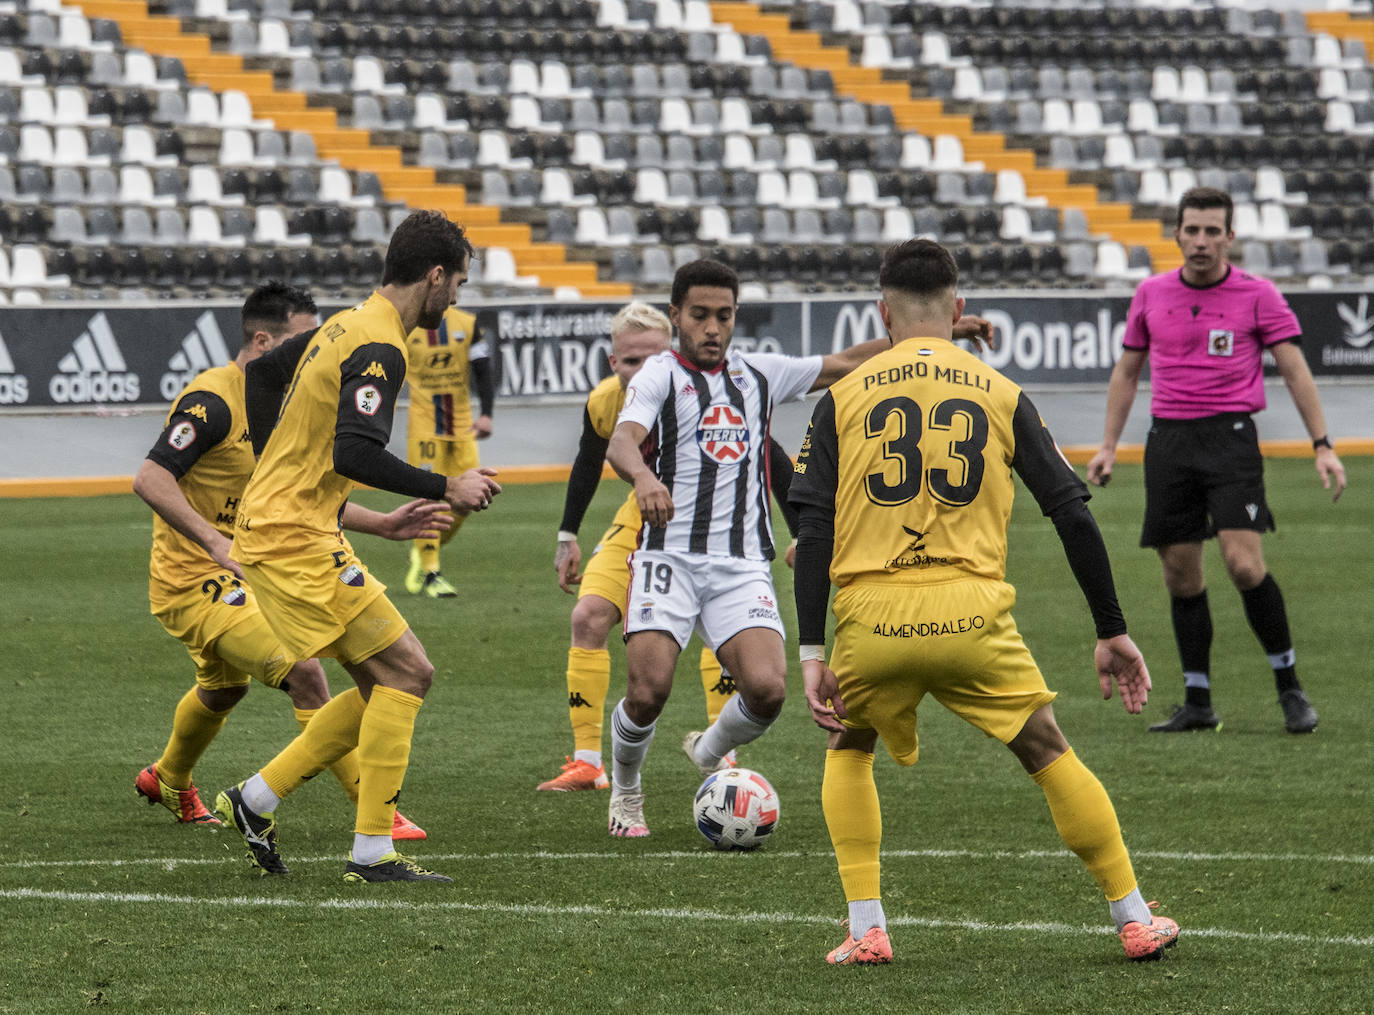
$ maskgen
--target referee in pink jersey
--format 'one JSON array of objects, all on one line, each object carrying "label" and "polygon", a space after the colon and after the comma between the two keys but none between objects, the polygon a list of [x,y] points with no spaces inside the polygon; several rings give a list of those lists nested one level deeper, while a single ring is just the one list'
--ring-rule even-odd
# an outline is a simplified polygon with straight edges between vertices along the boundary
[{"label": "referee in pink jersey", "polygon": [[1300,323],[1273,284],[1229,264],[1233,203],[1227,192],[1199,186],[1181,196],[1174,235],[1185,261],[1179,270],[1153,276],[1140,284],[1129,308],[1122,355],[1110,377],[1103,442],[1088,466],[1088,480],[1101,487],[1110,479],[1118,446],[1147,356],[1150,364],[1152,424],[1145,450],[1146,506],[1140,545],[1155,548],[1160,555],[1185,682],[1185,701],[1167,720],[1149,727],[1154,733],[1220,728],[1222,722],[1211,705],[1210,653],[1213,631],[1203,571],[1203,541],[1215,534],[1229,576],[1241,595],[1246,617],[1268,656],[1288,732],[1314,732],[1319,718],[1297,678],[1293,645],[1283,597],[1263,558],[1261,535],[1276,526],[1265,499],[1262,459],[1252,414],[1266,407],[1261,353],[1270,351],[1314,445],[1316,470],[1335,501],[1346,486],[1345,471],[1331,444],[1318,392],[1300,347]]}]

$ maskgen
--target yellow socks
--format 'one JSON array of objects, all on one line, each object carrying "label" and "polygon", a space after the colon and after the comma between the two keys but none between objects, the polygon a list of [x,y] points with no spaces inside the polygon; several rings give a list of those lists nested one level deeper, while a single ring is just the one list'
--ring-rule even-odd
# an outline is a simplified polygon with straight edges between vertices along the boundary
[{"label": "yellow socks", "polygon": [[316,712],[299,736],[260,771],[264,782],[279,798],[283,798],[326,767],[337,762],[358,746],[360,725],[366,704],[356,688],[350,688],[330,701]]},{"label": "yellow socks", "polygon": [[874,754],[857,750],[827,750],[822,791],[823,812],[829,831],[847,901],[880,898],[880,853],[882,821],[878,795],[873,777]]},{"label": "yellow socks", "polygon": [[439,570],[439,541],[435,539],[420,539],[414,541],[414,550],[419,560],[421,571],[426,574]]},{"label": "yellow socks", "polygon": [[604,710],[610,679],[610,655],[607,649],[588,649],[569,647],[566,678],[569,695],[569,715],[573,733],[575,750],[594,752],[599,755],[601,750]]},{"label": "yellow socks", "polygon": [[188,789],[191,785],[193,767],[226,722],[230,710],[215,713],[201,702],[194,686],[183,696],[174,712],[173,730],[162,755],[156,762],[157,774],[163,782],[175,789]]},{"label": "yellow socks", "polygon": [[708,724],[715,722],[725,704],[735,692],[736,688],[733,678],[724,675],[721,665],[709,648],[703,647],[700,656],[700,670],[705,699]]},{"label": "yellow socks", "polygon": [[1102,785],[1071,749],[1031,777],[1045,793],[1055,825],[1065,845],[1082,860],[1109,900],[1121,899],[1136,888],[1136,880],[1111,801]]},{"label": "yellow socks", "polygon": [[[358,783],[359,773],[356,750],[349,752],[329,767],[352,802],[356,804],[358,800]],[[311,719],[318,713],[319,709],[305,710],[293,707],[294,715],[303,733]]]},{"label": "yellow socks", "polygon": [[408,763],[415,718],[422,704],[422,698],[394,689],[378,685],[374,687],[362,717],[357,740],[360,778],[356,833],[360,835],[390,836],[397,804]]}]

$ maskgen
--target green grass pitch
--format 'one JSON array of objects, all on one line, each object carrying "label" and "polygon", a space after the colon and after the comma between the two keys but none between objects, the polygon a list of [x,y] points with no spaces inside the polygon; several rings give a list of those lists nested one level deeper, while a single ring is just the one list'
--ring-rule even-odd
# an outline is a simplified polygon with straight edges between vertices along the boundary
[{"label": "green grass pitch", "polygon": [[[571,749],[563,678],[571,601],[557,589],[551,565],[562,487],[512,486],[449,545],[444,566],[463,598],[431,602],[401,591],[406,548],[361,536],[354,543],[421,637],[438,671],[416,731],[403,809],[431,833],[412,852],[456,881],[452,886],[346,886],[340,877],[353,817],[327,772],[287,801],[278,814],[290,878],[263,880],[248,866],[236,834],[180,826],[133,795],[133,776],[161,752],[174,705],[191,681],[187,657],[146,612],[149,510],[133,496],[0,502],[0,591],[4,621],[0,752],[5,760],[0,822],[0,1012],[269,1013],[903,1011],[1005,1013],[1374,1012],[1374,792],[1371,788],[1371,462],[1352,459],[1353,488],[1333,507],[1306,461],[1271,460],[1267,479],[1280,530],[1265,540],[1268,559],[1289,603],[1301,675],[1322,718],[1314,736],[1286,735],[1267,665],[1213,547],[1207,551],[1214,620],[1214,698],[1223,732],[1165,737],[1145,733],[1182,695],[1166,600],[1154,555],[1135,546],[1143,495],[1140,468],[1127,467],[1091,502],[1110,547],[1126,617],[1153,670],[1155,690],[1142,718],[1100,699],[1090,662],[1092,625],[1053,531],[1023,492],[1014,511],[1009,578],[1018,586],[1017,622],[1051,684],[1064,732],[1113,797],[1144,893],[1184,928],[1166,962],[1126,963],[1095,884],[1058,841],[1041,794],[1007,752],[930,702],[921,713],[921,764],[902,771],[880,752],[877,769],[885,822],[884,891],[897,961],[883,969],[830,969],[822,956],[843,937],[844,902],[818,803],[825,737],[807,719],[795,667],[785,714],[765,738],[740,753],[778,787],[783,817],[772,843],[752,855],[713,854],[690,823],[696,777],[677,749],[684,731],[702,725],[702,692],[688,651],[644,772],[651,839],[625,842],[606,836],[606,793],[535,794]],[[296,732],[285,696],[254,687],[195,772],[205,798],[258,768]],[[607,481],[584,527],[584,553],[618,504],[624,485]],[[624,686],[623,652],[614,643],[611,702]],[[792,618],[790,574],[775,567],[785,618]],[[385,507],[397,499],[369,493],[363,501]],[[336,690],[347,677],[327,663]]]}]

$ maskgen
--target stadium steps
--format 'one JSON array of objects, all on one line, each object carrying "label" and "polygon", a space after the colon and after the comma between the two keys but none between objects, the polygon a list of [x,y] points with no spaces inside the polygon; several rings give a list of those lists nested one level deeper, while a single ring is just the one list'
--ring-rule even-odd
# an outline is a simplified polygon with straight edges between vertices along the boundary
[{"label": "stadium steps", "polygon": [[972,116],[947,114],[941,100],[913,98],[908,84],[884,80],[881,69],[853,65],[847,48],[823,45],[820,33],[793,30],[786,14],[764,12],[757,4],[745,2],[711,2],[712,18],[742,34],[763,35],[768,41],[775,61],[789,61],[803,68],[829,70],[837,92],[863,102],[890,106],[897,127],[927,135],[950,134],[960,139],[966,160],[983,163],[989,170],[1014,169],[1023,175],[1028,196],[1043,197],[1055,209],[1082,208],[1092,229],[1127,247],[1144,246],[1149,250],[1155,272],[1180,266],[1181,257],[1175,243],[1162,232],[1157,222],[1135,219],[1130,204],[1103,203],[1096,188],[1070,182],[1068,170],[1036,167],[1034,152],[1007,148],[1004,134],[974,131]]},{"label": "stadium steps", "polygon": [[500,208],[468,203],[463,186],[438,183],[433,169],[404,166],[400,148],[374,144],[368,131],[339,126],[336,110],[309,106],[306,94],[275,88],[271,72],[247,69],[239,55],[214,52],[208,35],[184,31],[179,18],[150,15],[145,0],[81,0],[76,4],[85,16],[107,18],[117,23],[126,46],[141,48],[158,56],[178,56],[186,67],[188,78],[217,92],[235,88],[246,93],[256,115],[272,121],[278,130],[301,130],[312,134],[320,158],[336,161],[347,170],[376,172],[386,197],[414,207],[437,208],[461,223],[475,245],[508,247],[520,274],[537,278],[540,287],[575,287],[587,298],[621,299],[632,294],[630,285],[599,281],[596,263],[569,261],[562,245],[533,242],[529,225],[502,223]]}]

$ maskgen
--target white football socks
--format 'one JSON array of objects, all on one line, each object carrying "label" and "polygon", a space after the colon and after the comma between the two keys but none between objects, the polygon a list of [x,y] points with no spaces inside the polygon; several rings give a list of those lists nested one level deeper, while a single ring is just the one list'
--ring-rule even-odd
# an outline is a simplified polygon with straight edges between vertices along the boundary
[{"label": "white football socks", "polygon": [[885,913],[880,899],[854,900],[848,903],[850,925],[849,932],[852,938],[857,942],[871,929],[876,927],[886,932]]},{"label": "white football socks", "polygon": [[280,798],[265,782],[260,773],[254,773],[242,786],[240,792],[245,806],[250,810],[258,814],[269,814],[274,812],[280,802]]},{"label": "white football socks", "polygon": [[574,760],[583,762],[595,768],[602,768],[602,755],[600,751],[582,750],[576,750],[574,756]]},{"label": "white football socks", "polygon": [[612,733],[612,789],[615,793],[638,792],[640,788],[640,774],[644,759],[655,732],[655,724],[640,727],[630,719],[624,710],[624,699],[620,700],[613,711],[611,719]]},{"label": "white football socks", "polygon": [[1137,922],[1149,927],[1153,919],[1150,909],[1137,887],[1120,900],[1109,901],[1110,912],[1118,932],[1128,923]]},{"label": "white football socks", "polygon": [[749,712],[740,695],[736,694],[723,707],[717,719],[698,740],[695,749],[695,759],[698,764],[705,767],[715,766],[729,751],[759,738],[771,726],[773,719],[761,720]]},{"label": "white football socks", "polygon": [[377,862],[389,853],[394,852],[394,844],[390,835],[367,835],[356,833],[351,854],[352,861],[359,864],[367,865]]}]

